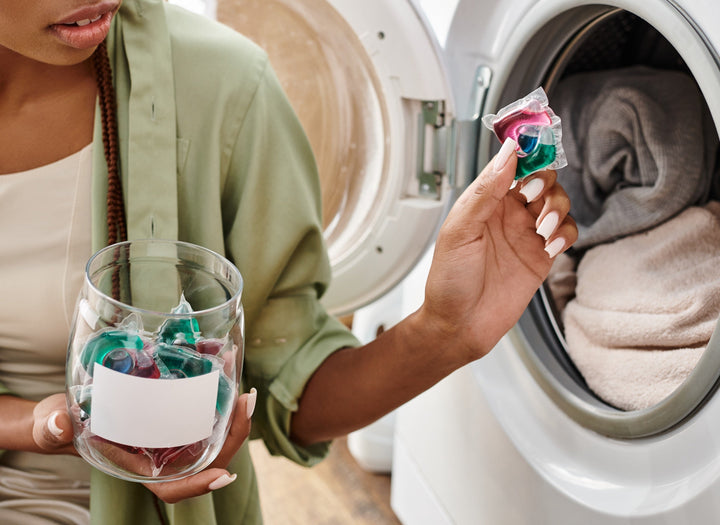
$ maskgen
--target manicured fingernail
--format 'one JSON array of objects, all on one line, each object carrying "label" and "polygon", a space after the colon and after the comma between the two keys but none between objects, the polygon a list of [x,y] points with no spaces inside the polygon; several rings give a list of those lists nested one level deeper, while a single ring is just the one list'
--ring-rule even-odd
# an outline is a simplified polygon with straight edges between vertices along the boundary
[{"label": "manicured fingernail", "polygon": [[506,138],[501,148],[497,154],[494,161],[493,166],[494,171],[497,172],[501,171],[505,166],[510,158],[515,152],[516,148],[516,142],[510,138]]},{"label": "manicured fingernail", "polygon": [[224,474],[212,482],[208,486],[209,490],[213,491],[219,489],[228,485],[233,482],[237,478],[237,474],[230,475]]},{"label": "manicured fingernail", "polygon": [[536,178],[527,182],[519,192],[525,197],[528,204],[538,198],[541,193],[545,185],[544,179],[540,178]]},{"label": "manicured fingernail", "polygon": [[559,237],[548,244],[545,248],[545,250],[548,254],[550,258],[553,258],[559,254],[565,246],[565,241],[563,238]]},{"label": "manicured fingernail", "polygon": [[553,211],[547,214],[543,219],[540,224],[537,228],[536,232],[547,240],[550,236],[555,230],[557,226],[559,221],[559,217],[558,213]]},{"label": "manicured fingernail", "polygon": [[254,412],[256,404],[257,396],[257,390],[252,387],[247,400],[246,406],[247,412],[247,418],[250,419]]},{"label": "manicured fingernail", "polygon": [[53,436],[59,437],[63,434],[63,430],[57,425],[57,418],[61,413],[56,411],[50,416],[47,423],[48,429]]}]

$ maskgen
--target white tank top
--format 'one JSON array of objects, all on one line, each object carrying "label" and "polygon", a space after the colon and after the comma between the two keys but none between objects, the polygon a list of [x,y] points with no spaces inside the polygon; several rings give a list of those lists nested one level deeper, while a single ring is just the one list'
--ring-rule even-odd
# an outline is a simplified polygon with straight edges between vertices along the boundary
[{"label": "white tank top", "polygon": [[81,286],[86,262],[91,254],[91,231],[90,202],[92,144],[77,153],[48,165],[19,173],[0,175],[0,382],[20,397],[36,400],[64,390],[65,358],[75,302]]},{"label": "white tank top", "polygon": [[[51,394],[64,391],[65,358],[75,302],[83,280],[85,264],[91,254],[91,188],[92,144],[77,153],[46,166],[19,173],[0,175],[0,382],[14,394],[28,399],[39,400]],[[44,524],[59,523],[86,524],[89,520],[89,467],[81,458],[62,455],[47,455],[7,450],[0,457],[0,523]]]}]

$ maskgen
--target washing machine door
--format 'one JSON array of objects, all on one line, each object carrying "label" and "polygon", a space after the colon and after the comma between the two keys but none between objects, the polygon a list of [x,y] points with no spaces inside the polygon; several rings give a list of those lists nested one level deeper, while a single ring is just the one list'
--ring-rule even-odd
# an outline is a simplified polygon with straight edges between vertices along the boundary
[{"label": "washing machine door", "polygon": [[436,40],[421,12],[411,1],[297,0],[217,0],[217,19],[257,42],[267,53],[308,135],[318,163],[323,197],[323,224],[333,271],[333,282],[322,300],[332,313],[345,314],[371,302],[389,290],[411,270],[431,242],[455,192],[455,158],[447,153],[454,134],[451,122],[454,116],[447,80]]}]

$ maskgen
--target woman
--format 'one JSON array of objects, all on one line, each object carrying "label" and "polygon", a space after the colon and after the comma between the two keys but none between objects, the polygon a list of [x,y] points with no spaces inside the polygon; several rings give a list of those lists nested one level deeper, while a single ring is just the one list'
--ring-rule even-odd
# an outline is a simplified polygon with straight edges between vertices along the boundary
[{"label": "woman", "polygon": [[[260,523],[257,491],[246,443],[248,436],[262,438],[272,452],[309,466],[324,456],[329,440],[372,422],[469,362],[484,356],[516,321],[550,269],[552,259],[576,241],[577,229],[568,214],[569,200],[551,172],[541,172],[510,191],[516,164],[515,145],[509,140],[455,204],[439,234],[422,307],[364,348],[318,304],[330,276],[320,223],[319,186],[310,147],[262,51],[226,27],[155,0],[62,0],[0,1],[0,259],[0,450],[0,522],[87,523],[90,513],[94,523]],[[86,260],[95,249],[124,238],[174,238],[203,245],[229,257],[243,273],[247,337],[243,384],[254,389],[239,398],[231,431],[221,454],[207,470],[180,481],[142,485],[122,481],[88,469],[72,447],[72,429],[62,393],[69,320]]]}]

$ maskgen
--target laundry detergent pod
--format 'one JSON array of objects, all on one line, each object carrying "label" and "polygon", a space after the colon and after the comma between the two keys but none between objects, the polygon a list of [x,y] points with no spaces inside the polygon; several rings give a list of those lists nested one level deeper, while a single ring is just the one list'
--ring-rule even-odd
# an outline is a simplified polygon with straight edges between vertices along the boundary
[{"label": "laundry detergent pod", "polygon": [[131,350],[141,350],[144,345],[143,341],[137,333],[129,332],[123,329],[102,330],[89,340],[83,349],[80,358],[83,367],[92,375],[93,371],[93,365],[96,363],[127,374],[132,367]]},{"label": "laundry detergent pod", "polygon": [[[197,320],[192,317],[181,317],[171,318],[165,321],[160,330],[159,336],[160,340],[167,344],[178,343],[178,339],[184,340],[182,344],[193,347],[199,334],[199,326]],[[187,314],[192,313],[192,308],[183,295],[178,305],[172,309],[171,313],[176,314]]]},{"label": "laundry detergent pod", "polygon": [[494,132],[502,144],[509,137],[517,143],[516,151],[518,160],[515,178],[519,179],[542,169],[558,169],[567,165],[567,160],[561,142],[562,137],[561,120],[552,110],[549,106],[546,94],[542,88],[537,88],[527,96],[504,107],[496,114],[488,114],[482,118],[483,124]]}]

